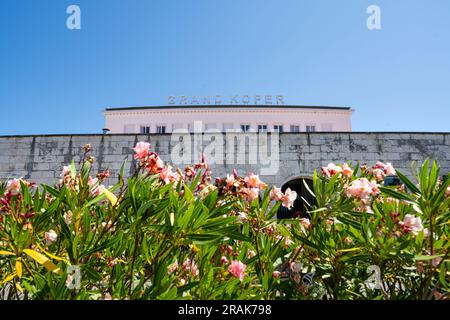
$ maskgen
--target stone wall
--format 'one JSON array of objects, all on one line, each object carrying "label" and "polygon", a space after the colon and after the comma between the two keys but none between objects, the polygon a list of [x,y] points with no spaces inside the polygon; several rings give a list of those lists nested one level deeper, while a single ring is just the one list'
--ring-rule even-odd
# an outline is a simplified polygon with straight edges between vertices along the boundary
[{"label": "stone wall", "polygon": [[[277,174],[262,177],[267,183],[281,185],[294,177],[307,177],[312,175],[313,170],[329,163],[346,161],[374,163],[378,160],[389,162],[409,175],[412,161],[422,162],[426,158],[438,159],[443,174],[450,171],[450,133],[284,133],[279,135],[279,169]],[[73,159],[78,162],[83,152],[84,145],[88,143],[92,146],[95,159],[95,169],[100,170],[109,168],[115,176],[126,159],[126,172],[131,173],[135,164],[132,157],[132,147],[139,141],[149,141],[164,161],[171,161],[170,153],[177,141],[171,141],[172,137],[168,135],[66,135],[44,136],[8,136],[0,137],[0,181],[13,177],[21,177],[41,183],[52,183],[58,179],[63,165],[67,165]],[[236,167],[241,175],[251,170],[258,174],[261,165],[212,164],[213,176],[224,176]],[[227,142],[224,138],[225,151]]]}]

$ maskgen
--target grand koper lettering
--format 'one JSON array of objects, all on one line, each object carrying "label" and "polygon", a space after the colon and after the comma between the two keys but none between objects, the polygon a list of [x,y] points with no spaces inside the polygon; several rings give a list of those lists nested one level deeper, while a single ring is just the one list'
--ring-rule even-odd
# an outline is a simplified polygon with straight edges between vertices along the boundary
[{"label": "grand koper lettering", "polygon": [[267,94],[265,95],[237,95],[223,96],[219,95],[209,96],[169,96],[167,101],[169,105],[284,105],[284,95],[271,95]]}]

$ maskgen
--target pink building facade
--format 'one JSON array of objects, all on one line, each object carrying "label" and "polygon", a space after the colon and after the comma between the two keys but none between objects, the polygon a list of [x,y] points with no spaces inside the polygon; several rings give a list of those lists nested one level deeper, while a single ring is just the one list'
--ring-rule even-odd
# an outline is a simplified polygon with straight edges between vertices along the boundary
[{"label": "pink building facade", "polygon": [[219,105],[203,105],[201,106],[164,106],[142,107],[108,108],[104,111],[105,121],[105,128],[111,133],[139,133],[143,134],[158,133],[170,133],[178,129],[183,129],[191,132],[206,131],[243,131],[314,132],[351,132],[351,117],[353,110],[347,107],[301,106],[295,106],[281,105],[277,106],[261,105]]}]

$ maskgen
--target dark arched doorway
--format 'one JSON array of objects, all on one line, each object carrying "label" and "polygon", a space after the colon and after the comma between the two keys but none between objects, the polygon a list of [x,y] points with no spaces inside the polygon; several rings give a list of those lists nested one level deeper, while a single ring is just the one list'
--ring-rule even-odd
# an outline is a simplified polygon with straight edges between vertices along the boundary
[{"label": "dark arched doorway", "polygon": [[313,187],[313,183],[312,179],[304,178],[298,178],[290,181],[284,184],[281,189],[283,193],[289,188],[297,193],[297,197],[292,208],[288,209],[282,206],[281,205],[278,211],[277,216],[278,219],[288,219],[298,217],[308,217],[307,210],[310,210],[306,203],[303,199],[305,199],[308,203],[312,205],[315,203],[315,199],[307,189],[304,183],[304,180],[309,187],[314,193]]}]

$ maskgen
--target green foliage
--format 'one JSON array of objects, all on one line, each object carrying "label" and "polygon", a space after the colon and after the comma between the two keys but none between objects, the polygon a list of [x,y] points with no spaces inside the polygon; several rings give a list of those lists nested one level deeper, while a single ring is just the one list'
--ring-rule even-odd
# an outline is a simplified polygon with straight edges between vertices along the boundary
[{"label": "green foliage", "polygon": [[[316,201],[308,204],[308,217],[283,220],[274,219],[282,201],[275,201],[271,190],[262,186],[259,197],[249,199],[245,197],[246,181],[236,176],[231,185],[222,181],[209,183],[207,166],[203,163],[195,169],[195,175],[166,181],[157,173],[149,172],[143,164],[133,176],[125,180],[122,172],[116,185],[106,189],[101,183],[109,174],[103,173],[91,178],[92,160],[87,151],[78,171],[74,163],[67,167],[58,186],[36,186],[20,179],[16,194],[11,184],[0,183],[0,288],[12,285],[13,294],[10,298],[25,297],[35,299],[385,299],[446,299],[450,296],[449,265],[450,178],[441,182],[438,164],[427,161],[415,172],[416,184],[400,172],[396,172],[404,185],[396,187],[384,187],[374,184],[369,195],[353,187],[362,179],[377,180],[375,171],[366,168],[328,174],[314,173],[312,194]],[[369,266],[377,266],[380,272],[378,286],[372,287]],[[242,280],[235,274],[230,266],[238,261],[246,265]],[[78,286],[71,286],[77,278],[73,265],[80,274]]]}]

